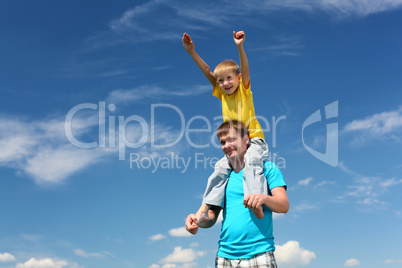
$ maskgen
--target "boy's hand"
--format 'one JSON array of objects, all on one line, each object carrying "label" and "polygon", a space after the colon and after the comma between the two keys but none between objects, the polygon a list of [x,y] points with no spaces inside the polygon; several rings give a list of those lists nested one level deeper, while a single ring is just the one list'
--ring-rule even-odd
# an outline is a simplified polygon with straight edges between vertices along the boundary
[{"label": "boy's hand", "polygon": [[182,42],[183,40],[183,45],[186,51],[189,52],[193,50],[194,50],[195,45],[194,44],[192,41],[191,37],[186,33],[184,33],[183,35]]},{"label": "boy's hand", "polygon": [[233,37],[235,42],[237,46],[242,45],[244,42],[246,37],[244,31],[238,31],[237,34],[234,30],[233,33]]}]

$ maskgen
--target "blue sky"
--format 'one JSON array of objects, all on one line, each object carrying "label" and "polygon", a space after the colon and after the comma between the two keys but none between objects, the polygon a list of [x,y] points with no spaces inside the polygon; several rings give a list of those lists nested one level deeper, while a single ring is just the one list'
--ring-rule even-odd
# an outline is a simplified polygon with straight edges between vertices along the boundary
[{"label": "blue sky", "polygon": [[211,95],[211,86],[182,47],[181,35],[186,32],[192,36],[197,51],[212,68],[226,58],[239,59],[232,37],[232,31],[244,30],[246,34],[245,48],[249,62],[256,113],[263,120],[272,160],[280,167],[287,183],[291,208],[287,215],[275,215],[274,226],[277,248],[276,255],[280,267],[401,267],[402,177],[401,148],[402,138],[402,35],[402,0],[371,1],[367,0],[303,1],[296,0],[248,2],[233,1],[0,1],[0,78],[0,207],[0,267],[70,267],[131,267],[168,268],[213,267],[221,224],[189,237],[183,229],[185,217],[197,209],[214,162],[222,156],[221,149],[215,145],[214,131],[220,123],[221,109],[219,101]]}]

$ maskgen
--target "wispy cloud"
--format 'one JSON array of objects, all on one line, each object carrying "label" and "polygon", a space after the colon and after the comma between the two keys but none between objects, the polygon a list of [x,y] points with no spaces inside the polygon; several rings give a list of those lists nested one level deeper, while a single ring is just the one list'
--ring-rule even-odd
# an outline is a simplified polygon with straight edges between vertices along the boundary
[{"label": "wispy cloud", "polygon": [[[128,42],[134,43],[161,40],[178,40],[183,31],[199,31],[204,32],[209,29],[231,25],[232,21],[239,15],[252,21],[254,17],[260,15],[265,17],[274,12],[285,12],[302,11],[310,13],[324,13],[338,21],[350,18],[362,18],[372,14],[398,9],[402,7],[402,0],[385,0],[381,1],[365,0],[339,0],[335,1],[325,0],[300,0],[250,1],[246,2],[237,0],[232,1],[229,6],[226,1],[218,1],[197,3],[180,0],[167,1],[163,0],[151,0],[128,9],[119,17],[109,22],[108,29],[88,39],[88,43],[93,47],[113,45]],[[257,20],[260,25],[261,20]],[[297,52],[287,52],[291,54]],[[242,5],[241,9],[237,8]]]},{"label": "wispy cloud", "polygon": [[298,183],[298,185],[306,186],[310,184],[310,182],[314,179],[310,177],[303,180],[300,180]]},{"label": "wispy cloud", "polygon": [[[66,122],[64,117],[31,121],[23,118],[8,116],[0,116],[0,144],[3,148],[0,152],[0,165],[15,169],[19,175],[26,175],[34,180],[38,185],[47,186],[63,183],[67,178],[90,166],[106,160],[113,156],[118,160],[118,153],[122,152],[125,158],[126,149],[130,149],[133,142],[145,138],[142,146],[136,149],[136,153],[142,157],[154,158],[177,153],[184,148],[180,146],[180,141],[165,148],[152,149],[152,144],[160,145],[169,144],[180,135],[170,127],[162,126],[156,122],[152,129],[146,129],[146,137],[137,137],[142,132],[141,126],[125,125],[124,129],[116,128],[119,143],[114,146],[100,147],[100,137],[98,111],[91,113],[82,112],[75,115],[70,126]],[[95,144],[92,148],[83,148],[72,142],[72,138],[64,132],[66,127],[70,129],[74,139],[83,141],[88,140]],[[123,143],[123,140],[131,141],[131,143]],[[104,134],[108,136],[108,131]]]},{"label": "wispy cloud", "polygon": [[[81,151],[68,143],[64,133],[64,120],[60,118],[40,121],[29,121],[19,118],[0,117],[0,143],[3,149],[0,153],[0,165],[11,167],[23,172],[33,178],[38,184],[59,183],[63,181],[66,177],[92,163],[99,160],[100,155],[93,151],[87,150]],[[78,133],[85,133],[84,124],[77,121],[75,128]]]},{"label": "wispy cloud", "polygon": [[402,106],[400,108],[394,111],[384,112],[376,114],[369,116],[364,119],[355,120],[345,125],[342,131],[343,134],[351,134],[355,135],[352,143],[361,145],[366,143],[372,140],[391,140],[397,142],[401,142],[400,134],[402,133]]},{"label": "wispy cloud", "polygon": [[304,47],[301,43],[301,37],[297,36],[289,36],[281,35],[283,36],[279,36],[273,37],[273,41],[276,43],[272,45],[266,45],[258,47],[252,47],[251,46],[250,51],[262,51],[270,53],[274,55],[281,56],[300,56],[301,54],[300,50]]},{"label": "wispy cloud", "polygon": [[144,85],[133,89],[124,90],[122,89],[115,90],[111,92],[107,98],[107,103],[119,104],[117,103],[137,102],[143,100],[152,99],[152,100],[169,96],[189,96],[198,95],[212,90],[210,85],[200,85],[180,90],[171,90],[166,88],[162,88],[158,86]]},{"label": "wispy cloud", "polygon": [[402,184],[402,179],[392,178],[384,179],[380,177],[372,177],[361,175],[355,172],[350,170],[342,161],[339,166],[340,169],[354,177],[354,183],[347,187],[347,189],[343,195],[339,197],[340,199],[349,198],[354,198],[357,204],[365,206],[369,206],[372,208],[386,208],[389,204],[382,200],[382,196],[390,190],[393,187],[397,185]]},{"label": "wispy cloud", "polygon": [[320,207],[316,204],[314,204],[307,201],[304,201],[300,203],[294,206],[296,207],[292,208],[292,212],[297,213],[299,213],[311,210],[316,210]]},{"label": "wispy cloud", "polygon": [[74,252],[75,255],[86,258],[103,258],[107,256],[115,256],[111,253],[106,251],[104,251],[97,253],[91,253],[86,251],[82,249],[75,249]]},{"label": "wispy cloud", "polygon": [[258,4],[254,2],[247,2],[249,10],[258,10],[261,12],[266,11],[270,12],[277,11],[286,11],[299,10],[307,12],[325,12],[327,13],[337,20],[341,20],[354,17],[361,18],[371,14],[394,10],[402,7],[402,0],[386,0],[382,1],[362,0],[338,0],[334,1],[328,0],[289,0],[279,1],[281,0],[271,1],[259,1]]}]

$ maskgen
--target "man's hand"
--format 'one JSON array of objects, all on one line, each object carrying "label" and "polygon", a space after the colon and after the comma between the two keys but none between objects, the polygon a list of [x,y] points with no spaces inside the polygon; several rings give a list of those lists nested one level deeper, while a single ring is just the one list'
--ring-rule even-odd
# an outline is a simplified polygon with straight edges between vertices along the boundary
[{"label": "man's hand", "polygon": [[183,35],[182,42],[183,40],[183,45],[186,51],[189,52],[193,50],[194,50],[195,45],[194,44],[192,41],[191,37],[186,33],[184,33]]},{"label": "man's hand", "polygon": [[185,223],[185,227],[188,232],[194,235],[198,232],[198,228],[199,228],[197,224],[195,223],[197,222],[196,215],[194,214],[189,214],[187,218]]},{"label": "man's hand", "polygon": [[238,31],[237,34],[234,30],[233,33],[233,37],[235,42],[237,46],[242,45],[244,42],[246,37],[244,31]]}]

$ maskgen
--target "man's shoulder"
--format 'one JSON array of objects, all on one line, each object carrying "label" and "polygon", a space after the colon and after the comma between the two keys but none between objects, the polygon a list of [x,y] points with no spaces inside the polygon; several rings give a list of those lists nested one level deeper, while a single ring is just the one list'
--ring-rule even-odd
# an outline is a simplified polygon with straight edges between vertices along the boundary
[{"label": "man's shoulder", "polygon": [[270,161],[266,161],[264,164],[264,169],[267,170],[271,170],[278,169],[278,168],[275,163]]}]

